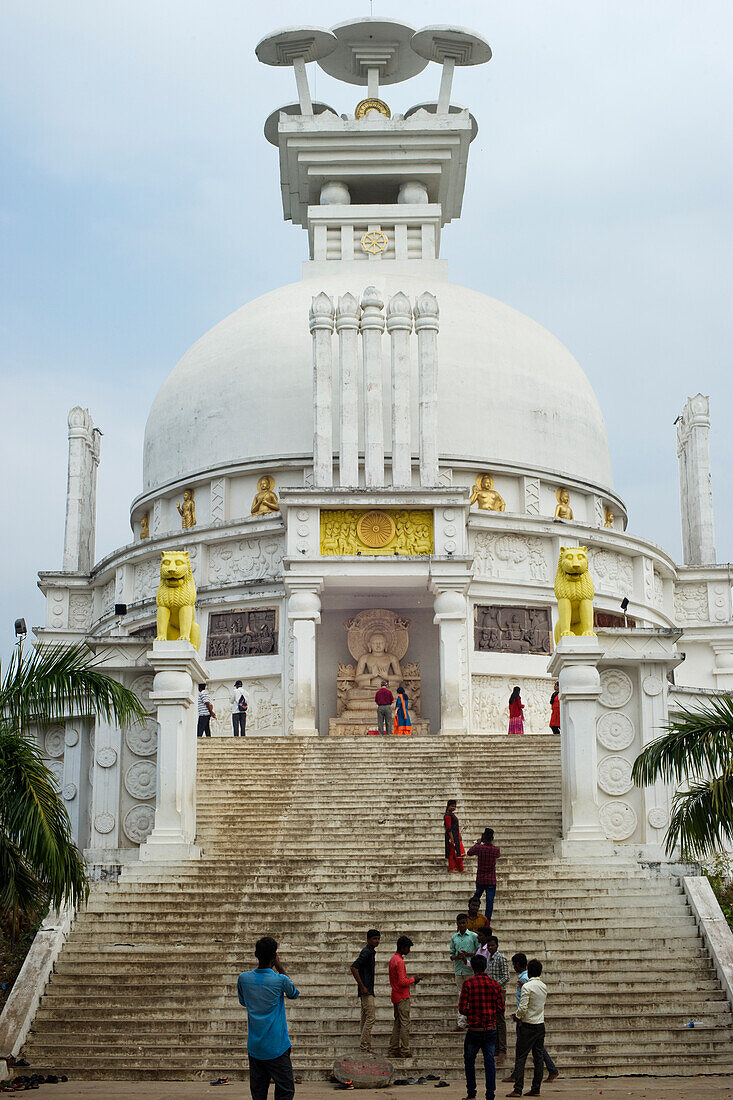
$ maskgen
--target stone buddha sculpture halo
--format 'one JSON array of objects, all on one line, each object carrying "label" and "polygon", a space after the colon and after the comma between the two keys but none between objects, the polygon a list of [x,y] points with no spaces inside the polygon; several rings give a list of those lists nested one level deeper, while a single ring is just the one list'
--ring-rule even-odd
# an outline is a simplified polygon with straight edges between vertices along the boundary
[{"label": "stone buddha sculpture halo", "polygon": [[492,474],[484,472],[477,476],[476,481],[471,490],[470,505],[477,503],[479,509],[483,510],[504,512],[506,507],[504,499],[494,488],[494,479]]},{"label": "stone buddha sculpture halo", "polygon": [[559,487],[556,492],[556,498],[558,503],[555,509],[554,516],[555,520],[572,521],[574,517],[572,509],[570,505],[570,500],[569,491],[563,487]]}]

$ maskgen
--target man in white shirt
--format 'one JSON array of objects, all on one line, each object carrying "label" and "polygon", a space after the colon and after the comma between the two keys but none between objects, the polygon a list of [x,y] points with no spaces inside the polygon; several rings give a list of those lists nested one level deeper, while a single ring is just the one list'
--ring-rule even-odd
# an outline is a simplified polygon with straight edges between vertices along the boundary
[{"label": "man in white shirt", "polygon": [[525,1065],[528,1054],[532,1053],[534,1070],[531,1089],[527,1096],[539,1096],[543,1077],[544,1061],[544,1044],[545,1034],[544,1011],[547,994],[547,987],[541,979],[542,965],[538,959],[531,959],[527,965],[528,980],[522,986],[519,1006],[514,1017],[518,1024],[516,1055],[514,1075],[514,1090],[507,1096],[514,1097],[522,1096]]},{"label": "man in white shirt", "polygon": [[241,680],[235,680],[234,689],[231,694],[232,714],[232,720],[234,737],[240,736],[245,737],[248,698],[247,693],[244,691]]},{"label": "man in white shirt", "polygon": [[216,718],[207,688],[205,683],[199,684],[198,707],[198,716],[197,737],[205,736],[210,737],[210,722],[212,717]]}]

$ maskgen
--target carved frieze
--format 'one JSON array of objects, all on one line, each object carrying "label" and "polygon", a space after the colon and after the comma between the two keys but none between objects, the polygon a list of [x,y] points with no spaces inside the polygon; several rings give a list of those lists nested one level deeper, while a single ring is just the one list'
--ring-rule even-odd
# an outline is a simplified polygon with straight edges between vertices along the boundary
[{"label": "carved frieze", "polygon": [[477,605],[474,609],[474,646],[477,651],[496,652],[551,654],[551,622],[550,611],[546,608],[512,607],[497,605]]},{"label": "carved frieze", "polygon": [[590,569],[593,578],[596,591],[606,593],[620,598],[633,595],[633,564],[630,558],[614,552],[590,547],[588,552]]},{"label": "carved frieze", "polygon": [[704,582],[685,585],[678,585],[675,589],[675,617],[678,622],[684,624],[709,621],[709,614],[707,586]]},{"label": "carved frieze", "polygon": [[324,556],[388,555],[417,556],[427,555],[433,552],[433,514],[430,510],[323,510],[320,514],[320,553]]},{"label": "carved frieze", "polygon": [[209,559],[208,570],[210,583],[225,584],[248,581],[276,580],[282,576],[282,571],[284,552],[284,541],[279,538],[268,537],[263,539],[253,538],[214,544],[209,548]]},{"label": "carved frieze", "polygon": [[71,630],[80,631],[87,631],[90,627],[92,615],[92,598],[91,594],[81,593],[71,593],[69,597],[69,602],[68,625]]},{"label": "carved frieze", "polygon": [[134,570],[134,581],[133,588],[135,600],[151,599],[155,597],[160,581],[160,555],[157,558],[137,564]]},{"label": "carved frieze", "polygon": [[550,701],[554,683],[550,678],[532,677],[523,677],[519,680],[513,677],[494,675],[473,675],[471,679],[472,693],[472,723],[474,732],[506,732],[509,723],[508,702],[513,687],[519,683],[525,708],[524,716],[525,728],[534,733],[549,733]]},{"label": "carved frieze", "polygon": [[278,609],[262,609],[258,608],[210,614],[207,641],[207,659],[217,659],[274,654],[278,653]]},{"label": "carved frieze", "polygon": [[548,582],[548,570],[544,540],[533,536],[514,534],[495,534],[484,531],[477,531],[472,538],[476,573],[480,576],[540,582]]}]

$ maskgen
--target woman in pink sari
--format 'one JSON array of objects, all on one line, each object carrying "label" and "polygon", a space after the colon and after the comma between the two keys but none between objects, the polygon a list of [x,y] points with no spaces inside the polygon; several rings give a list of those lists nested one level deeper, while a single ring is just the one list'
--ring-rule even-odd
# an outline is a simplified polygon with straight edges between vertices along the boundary
[{"label": "woman in pink sari", "polygon": [[518,686],[514,688],[509,700],[509,714],[510,718],[508,732],[510,734],[524,734],[523,721],[523,713],[524,707],[520,697],[520,689]]}]

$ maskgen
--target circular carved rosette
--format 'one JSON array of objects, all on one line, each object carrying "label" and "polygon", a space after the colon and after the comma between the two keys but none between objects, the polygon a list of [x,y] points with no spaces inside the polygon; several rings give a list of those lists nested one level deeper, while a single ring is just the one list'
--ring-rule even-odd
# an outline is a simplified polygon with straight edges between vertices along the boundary
[{"label": "circular carved rosette", "polygon": [[70,728],[65,731],[65,745],[68,747],[73,747],[77,745],[79,741],[79,734],[77,730]]},{"label": "circular carved rosette", "polygon": [[105,812],[97,814],[94,820],[94,824],[96,831],[102,834],[108,834],[114,829],[115,823],[115,818],[111,813]]},{"label": "circular carved rosette", "polygon": [[620,841],[628,839],[635,832],[637,825],[637,815],[629,804],[621,800],[614,800],[606,803],[600,808],[599,819],[608,839]]},{"label": "circular carved rosette", "polygon": [[131,765],[125,772],[124,781],[125,788],[132,797],[143,799],[155,797],[157,785],[156,765],[149,761],[140,761]]},{"label": "circular carved rosette", "polygon": [[599,742],[604,748],[614,751],[624,749],[631,745],[635,736],[634,726],[630,718],[625,714],[611,711],[601,715],[597,722],[597,737]]},{"label": "circular carved rosette", "polygon": [[647,814],[647,819],[650,826],[655,829],[664,829],[668,823],[668,816],[666,811],[660,807],[652,807]]},{"label": "circular carved rosette", "polygon": [[153,829],[155,813],[154,806],[147,804],[138,804],[128,811],[123,820],[123,830],[128,839],[134,843],[141,844],[147,837]]},{"label": "circular carved rosette", "polygon": [[631,776],[632,766],[631,761],[622,756],[613,755],[603,758],[598,765],[597,772],[598,785],[605,793],[613,795],[620,795],[628,792],[634,786]]},{"label": "circular carved rosette", "polygon": [[54,726],[46,732],[44,740],[46,754],[51,757],[55,758],[62,757],[64,752],[65,738],[65,732],[63,726]]},{"label": "circular carved rosette", "polygon": [[55,783],[60,792],[62,785],[64,768],[63,761],[55,760],[47,764],[47,766],[54,778]]},{"label": "circular carved rosette", "polygon": [[117,762],[117,753],[115,749],[109,746],[98,749],[96,756],[96,760],[100,767],[107,768],[111,767]]},{"label": "circular carved rosette", "polygon": [[150,719],[142,726],[131,727],[125,731],[125,737],[126,743],[131,752],[138,756],[146,757],[156,755],[158,743],[158,724],[154,719]]},{"label": "circular carved rosette", "polygon": [[75,783],[69,782],[62,787],[62,796],[65,801],[73,801],[77,794],[77,788]]},{"label": "circular carved rosette", "polygon": [[633,693],[633,685],[631,679],[626,673],[619,669],[610,668],[601,671],[600,676],[601,690],[600,701],[602,705],[611,708],[618,708],[624,705],[630,700]]},{"label": "circular carved rosette", "polygon": [[385,547],[393,538],[396,530],[394,519],[387,513],[380,510],[371,510],[360,517],[356,526],[358,537],[365,546],[374,549]]},{"label": "circular carved rosette", "polygon": [[654,676],[648,676],[644,678],[642,686],[645,693],[649,696],[654,697],[660,694],[663,690],[664,685],[661,679]]}]

